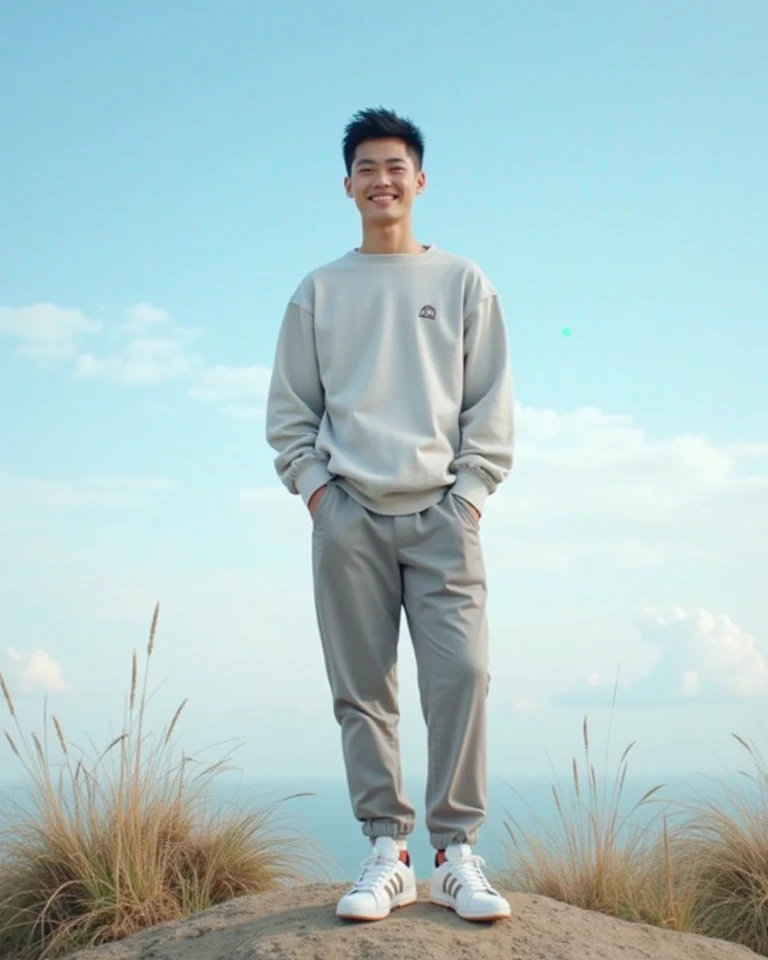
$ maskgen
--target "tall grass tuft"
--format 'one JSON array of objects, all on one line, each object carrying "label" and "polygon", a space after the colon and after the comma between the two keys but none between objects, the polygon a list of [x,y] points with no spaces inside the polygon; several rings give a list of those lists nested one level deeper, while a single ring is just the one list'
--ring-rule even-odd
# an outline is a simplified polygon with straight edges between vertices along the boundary
[{"label": "tall grass tuft", "polygon": [[516,819],[508,816],[505,825],[510,841],[508,872],[505,878],[513,889],[523,892],[536,893],[583,908],[630,920],[657,921],[664,910],[657,897],[649,898],[649,879],[656,863],[650,854],[653,818],[646,822],[631,818],[655,801],[664,784],[658,784],[644,794],[625,814],[621,811],[631,745],[624,749],[609,792],[607,777],[598,779],[591,751],[588,718],[582,724],[583,766],[573,757],[569,798],[558,782],[551,787],[555,813],[554,826],[535,815],[536,832],[522,828]]},{"label": "tall grass tuft", "polygon": [[694,802],[685,804],[685,819],[675,838],[673,856],[692,904],[690,928],[693,932],[730,941],[747,947],[758,954],[768,956],[768,764],[756,746],[733,734],[734,738],[747,753],[751,761],[752,771],[739,771],[742,782],[721,781],[716,796],[703,796]]},{"label": "tall grass tuft", "polygon": [[645,922],[667,929],[693,933],[742,945],[760,955],[768,956],[768,762],[756,746],[733,734],[751,761],[752,771],[741,770],[738,783],[726,777],[713,781],[718,790],[700,794],[696,800],[670,800],[659,814],[638,817],[646,805],[660,803],[661,783],[646,792],[625,814],[621,811],[631,745],[622,754],[609,791],[607,775],[601,790],[592,760],[587,718],[583,719],[584,766],[572,759],[570,804],[559,784],[553,784],[554,826],[534,815],[536,830],[523,829],[513,817],[505,823],[511,841],[504,879],[516,891],[539,894],[585,909],[601,912],[624,920]]},{"label": "tall grass tuft", "polygon": [[159,610],[156,606],[146,650],[143,681],[134,653],[123,730],[102,752],[91,759],[68,742],[58,717],[53,717],[57,763],[49,750],[47,705],[44,716],[45,736],[24,736],[8,685],[0,674],[0,689],[17,734],[4,733],[9,746],[25,772],[28,805],[13,804],[0,837],[0,957],[9,960],[47,960],[80,948],[115,941],[150,926],[183,917],[235,897],[272,890],[301,879],[312,866],[303,840],[276,831],[278,802],[255,810],[217,808],[212,802],[212,780],[227,768],[225,760],[205,767],[186,755],[175,760],[172,740],[186,702],[181,704],[160,737],[150,737],[145,731],[148,673],[156,642]]}]

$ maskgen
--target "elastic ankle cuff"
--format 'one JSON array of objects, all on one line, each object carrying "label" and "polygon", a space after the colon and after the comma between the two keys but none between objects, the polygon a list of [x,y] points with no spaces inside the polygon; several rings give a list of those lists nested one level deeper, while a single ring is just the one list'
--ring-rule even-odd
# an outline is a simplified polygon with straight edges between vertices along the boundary
[{"label": "elastic ankle cuff", "polygon": [[379,838],[386,837],[395,840],[396,842],[403,841],[413,832],[414,826],[412,822],[381,819],[369,820],[363,822],[363,834],[373,841]]},{"label": "elastic ankle cuff", "polygon": [[454,845],[464,845],[475,846],[477,843],[477,833],[470,834],[462,833],[430,833],[430,840],[431,846],[436,850],[444,850],[448,847]]}]

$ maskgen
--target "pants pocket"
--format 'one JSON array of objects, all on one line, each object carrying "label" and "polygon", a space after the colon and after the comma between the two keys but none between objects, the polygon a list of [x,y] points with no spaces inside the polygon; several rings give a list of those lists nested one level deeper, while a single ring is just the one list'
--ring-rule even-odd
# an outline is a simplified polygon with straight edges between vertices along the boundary
[{"label": "pants pocket", "polygon": [[331,480],[326,486],[321,498],[319,505],[313,517],[313,526],[316,528],[321,520],[322,520],[329,506],[328,501],[332,497],[335,484]]},{"label": "pants pocket", "polygon": [[458,512],[465,521],[470,524],[473,529],[479,529],[479,521],[475,512],[468,502],[460,496],[451,492],[450,495],[456,506]]}]

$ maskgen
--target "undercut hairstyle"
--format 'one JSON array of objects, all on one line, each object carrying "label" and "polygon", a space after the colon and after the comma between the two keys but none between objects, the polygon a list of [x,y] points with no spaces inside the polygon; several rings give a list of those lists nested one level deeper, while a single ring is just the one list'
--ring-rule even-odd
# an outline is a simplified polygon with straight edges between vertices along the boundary
[{"label": "undercut hairstyle", "polygon": [[380,139],[398,139],[404,142],[407,150],[413,159],[417,172],[421,171],[423,165],[424,149],[424,137],[420,129],[409,119],[399,117],[395,112],[382,108],[360,110],[346,126],[342,147],[347,174],[350,177],[357,149],[364,141]]}]

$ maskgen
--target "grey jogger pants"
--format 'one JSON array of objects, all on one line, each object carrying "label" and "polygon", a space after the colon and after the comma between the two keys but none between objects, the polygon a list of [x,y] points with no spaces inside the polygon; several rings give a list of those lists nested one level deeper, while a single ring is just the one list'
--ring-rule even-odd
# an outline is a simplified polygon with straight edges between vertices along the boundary
[{"label": "grey jogger pants", "polygon": [[406,516],[387,516],[369,512],[333,481],[324,493],[314,519],[312,555],[316,612],[335,716],[341,728],[344,761],[353,810],[366,836],[405,838],[414,828],[414,810],[403,790],[398,733],[397,651],[401,612],[404,608],[416,656],[421,703],[428,734],[426,821],[432,845],[439,850],[453,843],[475,843],[486,812],[486,701],[489,685],[485,571],[477,522],[468,505],[449,491],[437,505]]}]

